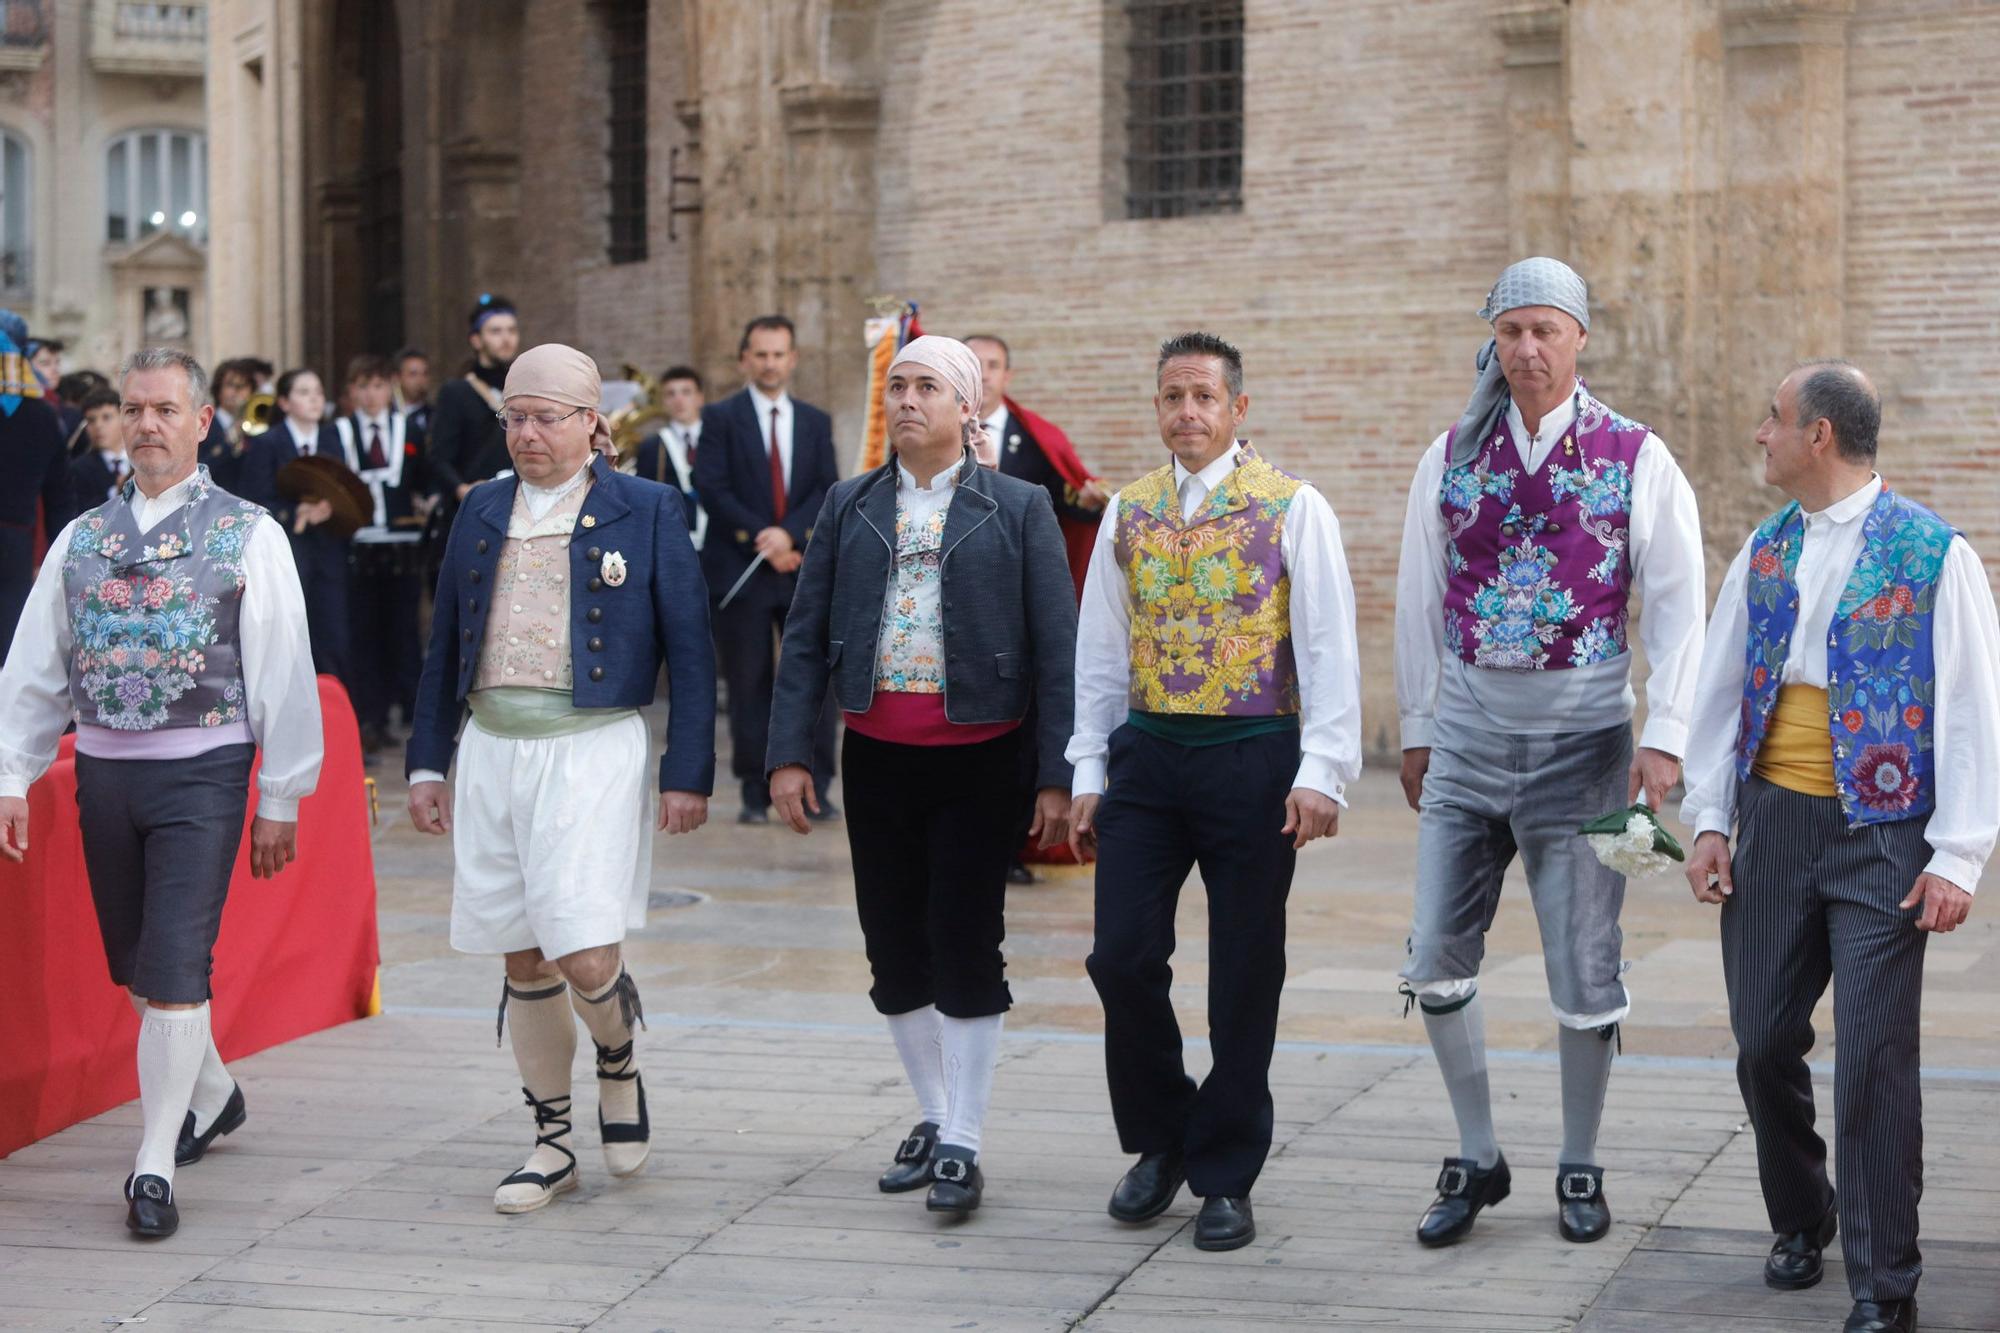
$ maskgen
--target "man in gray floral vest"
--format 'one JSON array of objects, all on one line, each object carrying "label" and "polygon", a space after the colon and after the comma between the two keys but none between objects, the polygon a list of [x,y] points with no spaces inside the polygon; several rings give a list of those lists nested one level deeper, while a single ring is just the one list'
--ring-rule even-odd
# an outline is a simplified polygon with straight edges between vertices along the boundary
[{"label": "man in gray floral vest", "polygon": [[179,1226],[173,1175],[246,1120],[244,1097],[219,1057],[210,1024],[212,952],[241,838],[253,757],[263,748],[251,859],[253,875],[273,877],[296,857],[298,804],[316,785],[322,757],[321,723],[302,594],[285,532],[263,510],[216,487],[196,455],[211,418],[204,370],[185,352],[159,348],[132,355],[120,372],[124,430],[133,476],[116,496],[68,524],[55,539],[28,600],[0,680],[0,853],[17,862],[29,854],[27,789],[50,766],[65,728],[76,721],[76,780],[86,865],[111,980],[128,991],[141,1019],[137,1058],[144,1126],[136,1163],[125,1185],[129,1229],[143,1238],[170,1236]]}]

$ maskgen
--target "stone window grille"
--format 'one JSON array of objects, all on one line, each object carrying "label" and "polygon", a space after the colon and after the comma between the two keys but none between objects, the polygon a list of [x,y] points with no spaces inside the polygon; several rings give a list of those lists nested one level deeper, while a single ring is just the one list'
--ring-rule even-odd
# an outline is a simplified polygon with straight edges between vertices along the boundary
[{"label": "stone window grille", "polygon": [[1126,108],[1126,216],[1137,220],[1241,211],[1244,126],[1243,0],[1126,0],[1127,43]]},{"label": "stone window grille", "polygon": [[106,240],[115,243],[131,243],[163,230],[173,231],[196,244],[205,245],[207,236],[205,136],[201,132],[148,128],[113,137],[106,148]]},{"label": "stone window grille", "polygon": [[644,0],[604,0],[603,9],[609,66],[608,95],[608,258],[614,265],[647,259],[647,5]]}]

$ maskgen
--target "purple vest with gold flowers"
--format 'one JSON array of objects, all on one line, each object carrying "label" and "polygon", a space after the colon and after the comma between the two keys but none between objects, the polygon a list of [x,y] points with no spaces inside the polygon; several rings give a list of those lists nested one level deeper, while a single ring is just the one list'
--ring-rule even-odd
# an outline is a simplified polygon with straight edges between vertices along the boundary
[{"label": "purple vest with gold flowers", "polygon": [[1200,513],[1181,516],[1171,463],[1120,491],[1114,549],[1130,595],[1130,708],[1141,713],[1263,718],[1299,713],[1300,702],[1289,615],[1290,584],[1281,556],[1283,524],[1300,480],[1269,465],[1247,443],[1240,446],[1237,466],[1213,489]]},{"label": "purple vest with gold flowers", "polygon": [[142,536],[132,508],[133,486],[78,519],[61,562],[73,641],[69,690],[80,723],[125,732],[225,726],[246,717],[237,625],[244,582],[243,551],[262,509],[215,486],[202,466],[184,505]]},{"label": "purple vest with gold flowers", "polygon": [[1454,653],[1472,666],[1517,671],[1564,669],[1610,660],[1626,652],[1631,565],[1628,552],[1632,485],[1636,461],[1649,432],[1580,390],[1575,421],[1537,471],[1525,471],[1504,419],[1476,454],[1461,466],[1446,466],[1438,498],[1447,533],[1446,641]]},{"label": "purple vest with gold flowers", "polygon": [[[1936,677],[1932,638],[1937,583],[1955,530],[1934,512],[1883,487],[1863,522],[1861,549],[1828,629],[1829,728],[1837,793],[1850,828],[1924,816],[1935,807],[1935,777],[1931,760]],[[1774,709],[1800,608],[1795,573],[1803,541],[1804,517],[1794,502],[1759,525],[1752,542],[1745,587],[1749,624],[1737,756],[1738,780],[1748,781]]]}]

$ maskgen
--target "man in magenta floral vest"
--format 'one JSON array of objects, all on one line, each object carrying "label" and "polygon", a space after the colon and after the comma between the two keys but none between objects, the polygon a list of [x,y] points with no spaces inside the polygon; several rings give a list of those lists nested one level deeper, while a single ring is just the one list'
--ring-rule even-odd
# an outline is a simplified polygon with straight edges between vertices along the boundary
[{"label": "man in magenta floral vest", "polygon": [[[1817,361],[1798,366],[1780,385],[1761,430],[1765,478],[1792,501],[1757,527],[1731,566],[1717,599],[1700,672],[1683,816],[1698,832],[1686,872],[1697,899],[1720,904],[1723,955],[1740,1084],[1757,1140],[1759,1177],[1776,1239],[1763,1273],[1772,1288],[1801,1289],[1821,1281],[1823,1249],[1840,1231],[1855,1333],[1914,1329],[1922,1150],[1919,1057],[1921,974],[1928,933],[1953,930],[1963,921],[2000,827],[2000,635],[1990,585],[1973,550],[1943,518],[1889,488],[1875,471],[1881,402],[1864,374],[1843,362]],[[1810,1015],[1831,979],[1834,985],[1837,1194],[1829,1180],[1805,1056],[1815,1042]]]},{"label": "man in magenta floral vest", "polygon": [[[1642,796],[1657,808],[1678,779],[1702,631],[1704,576],[1695,496],[1659,437],[1600,402],[1576,376],[1591,319],[1584,280],[1558,260],[1536,257],[1508,267],[1479,314],[1493,325],[1465,415],[1425,452],[1409,495],[1396,604],[1396,669],[1406,798],[1420,813],[1415,909],[1402,977],[1412,1005],[1420,1008],[1458,1124],[1460,1155],[1446,1158],[1435,1198],[1416,1229],[1422,1244],[1445,1245],[1465,1237],[1480,1210],[1507,1197],[1512,1181],[1492,1127],[1478,974],[1506,868],[1520,854],[1539,925],[1561,1065],[1562,1142],[1556,1181],[1559,1233],[1575,1243],[1599,1240],[1611,1223],[1595,1148],[1618,1028],[1628,1011],[1619,920],[1625,879],[1596,860],[1578,831],[1583,823]],[[1648,719],[1634,755],[1629,606],[1635,594],[1646,606],[1639,630],[1649,662]]]}]

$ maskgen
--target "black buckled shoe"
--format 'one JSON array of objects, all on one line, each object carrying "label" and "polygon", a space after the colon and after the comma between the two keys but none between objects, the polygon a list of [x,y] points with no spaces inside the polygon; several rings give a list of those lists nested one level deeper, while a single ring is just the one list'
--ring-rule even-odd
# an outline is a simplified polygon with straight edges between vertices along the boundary
[{"label": "black buckled shoe", "polygon": [[1880,1302],[1864,1300],[1856,1301],[1843,1326],[1843,1333],[1915,1333],[1917,1326],[1917,1308],[1914,1299]]},{"label": "black buckled shoe", "polygon": [[139,1176],[129,1176],[123,1189],[128,1200],[127,1227],[137,1236],[151,1239],[172,1236],[178,1229],[179,1217],[170,1182],[156,1175],[148,1174]]},{"label": "black buckled shoe", "polygon": [[1609,1230],[1611,1215],[1603,1196],[1602,1168],[1587,1164],[1559,1163],[1557,1187],[1559,1231],[1565,1239],[1577,1243],[1589,1243],[1601,1239]]},{"label": "black buckled shoe", "polygon": [[1470,1231],[1478,1212],[1507,1198],[1511,1189],[1511,1174],[1502,1154],[1491,1169],[1480,1169],[1474,1159],[1446,1158],[1437,1183],[1438,1195],[1421,1219],[1416,1234],[1421,1244],[1434,1247],[1455,1243]]},{"label": "black buckled shoe", "polygon": [[1212,1195],[1204,1199],[1196,1220],[1193,1243],[1197,1249],[1214,1252],[1238,1249],[1254,1241],[1256,1231],[1249,1197],[1234,1198]]},{"label": "black buckled shoe", "polygon": [[926,1210],[964,1217],[980,1206],[983,1193],[983,1177],[972,1150],[954,1145],[942,1144],[935,1148],[931,1164],[932,1183],[926,1199]]},{"label": "black buckled shoe", "polygon": [[233,1132],[244,1124],[247,1118],[246,1104],[240,1085],[234,1085],[224,1107],[207,1131],[197,1135],[194,1129],[196,1119],[192,1109],[187,1113],[176,1145],[175,1162],[177,1167],[192,1165],[202,1158],[215,1139]]},{"label": "black buckled shoe", "polygon": [[1837,1206],[1831,1202],[1821,1222],[1810,1229],[1778,1236],[1763,1267],[1766,1285],[1779,1290],[1803,1290],[1817,1285],[1823,1278],[1823,1249],[1834,1240],[1837,1229]]},{"label": "black buckled shoe", "polygon": [[882,1174],[877,1182],[881,1192],[895,1193],[906,1192],[924,1187],[931,1179],[930,1165],[939,1127],[935,1122],[923,1121],[913,1127],[908,1135],[898,1146],[891,1167]]},{"label": "black buckled shoe", "polygon": [[1127,1171],[1115,1188],[1108,1207],[1109,1214],[1116,1220],[1131,1223],[1147,1221],[1163,1213],[1171,1204],[1185,1179],[1184,1157],[1178,1152],[1144,1153],[1137,1163]]}]

